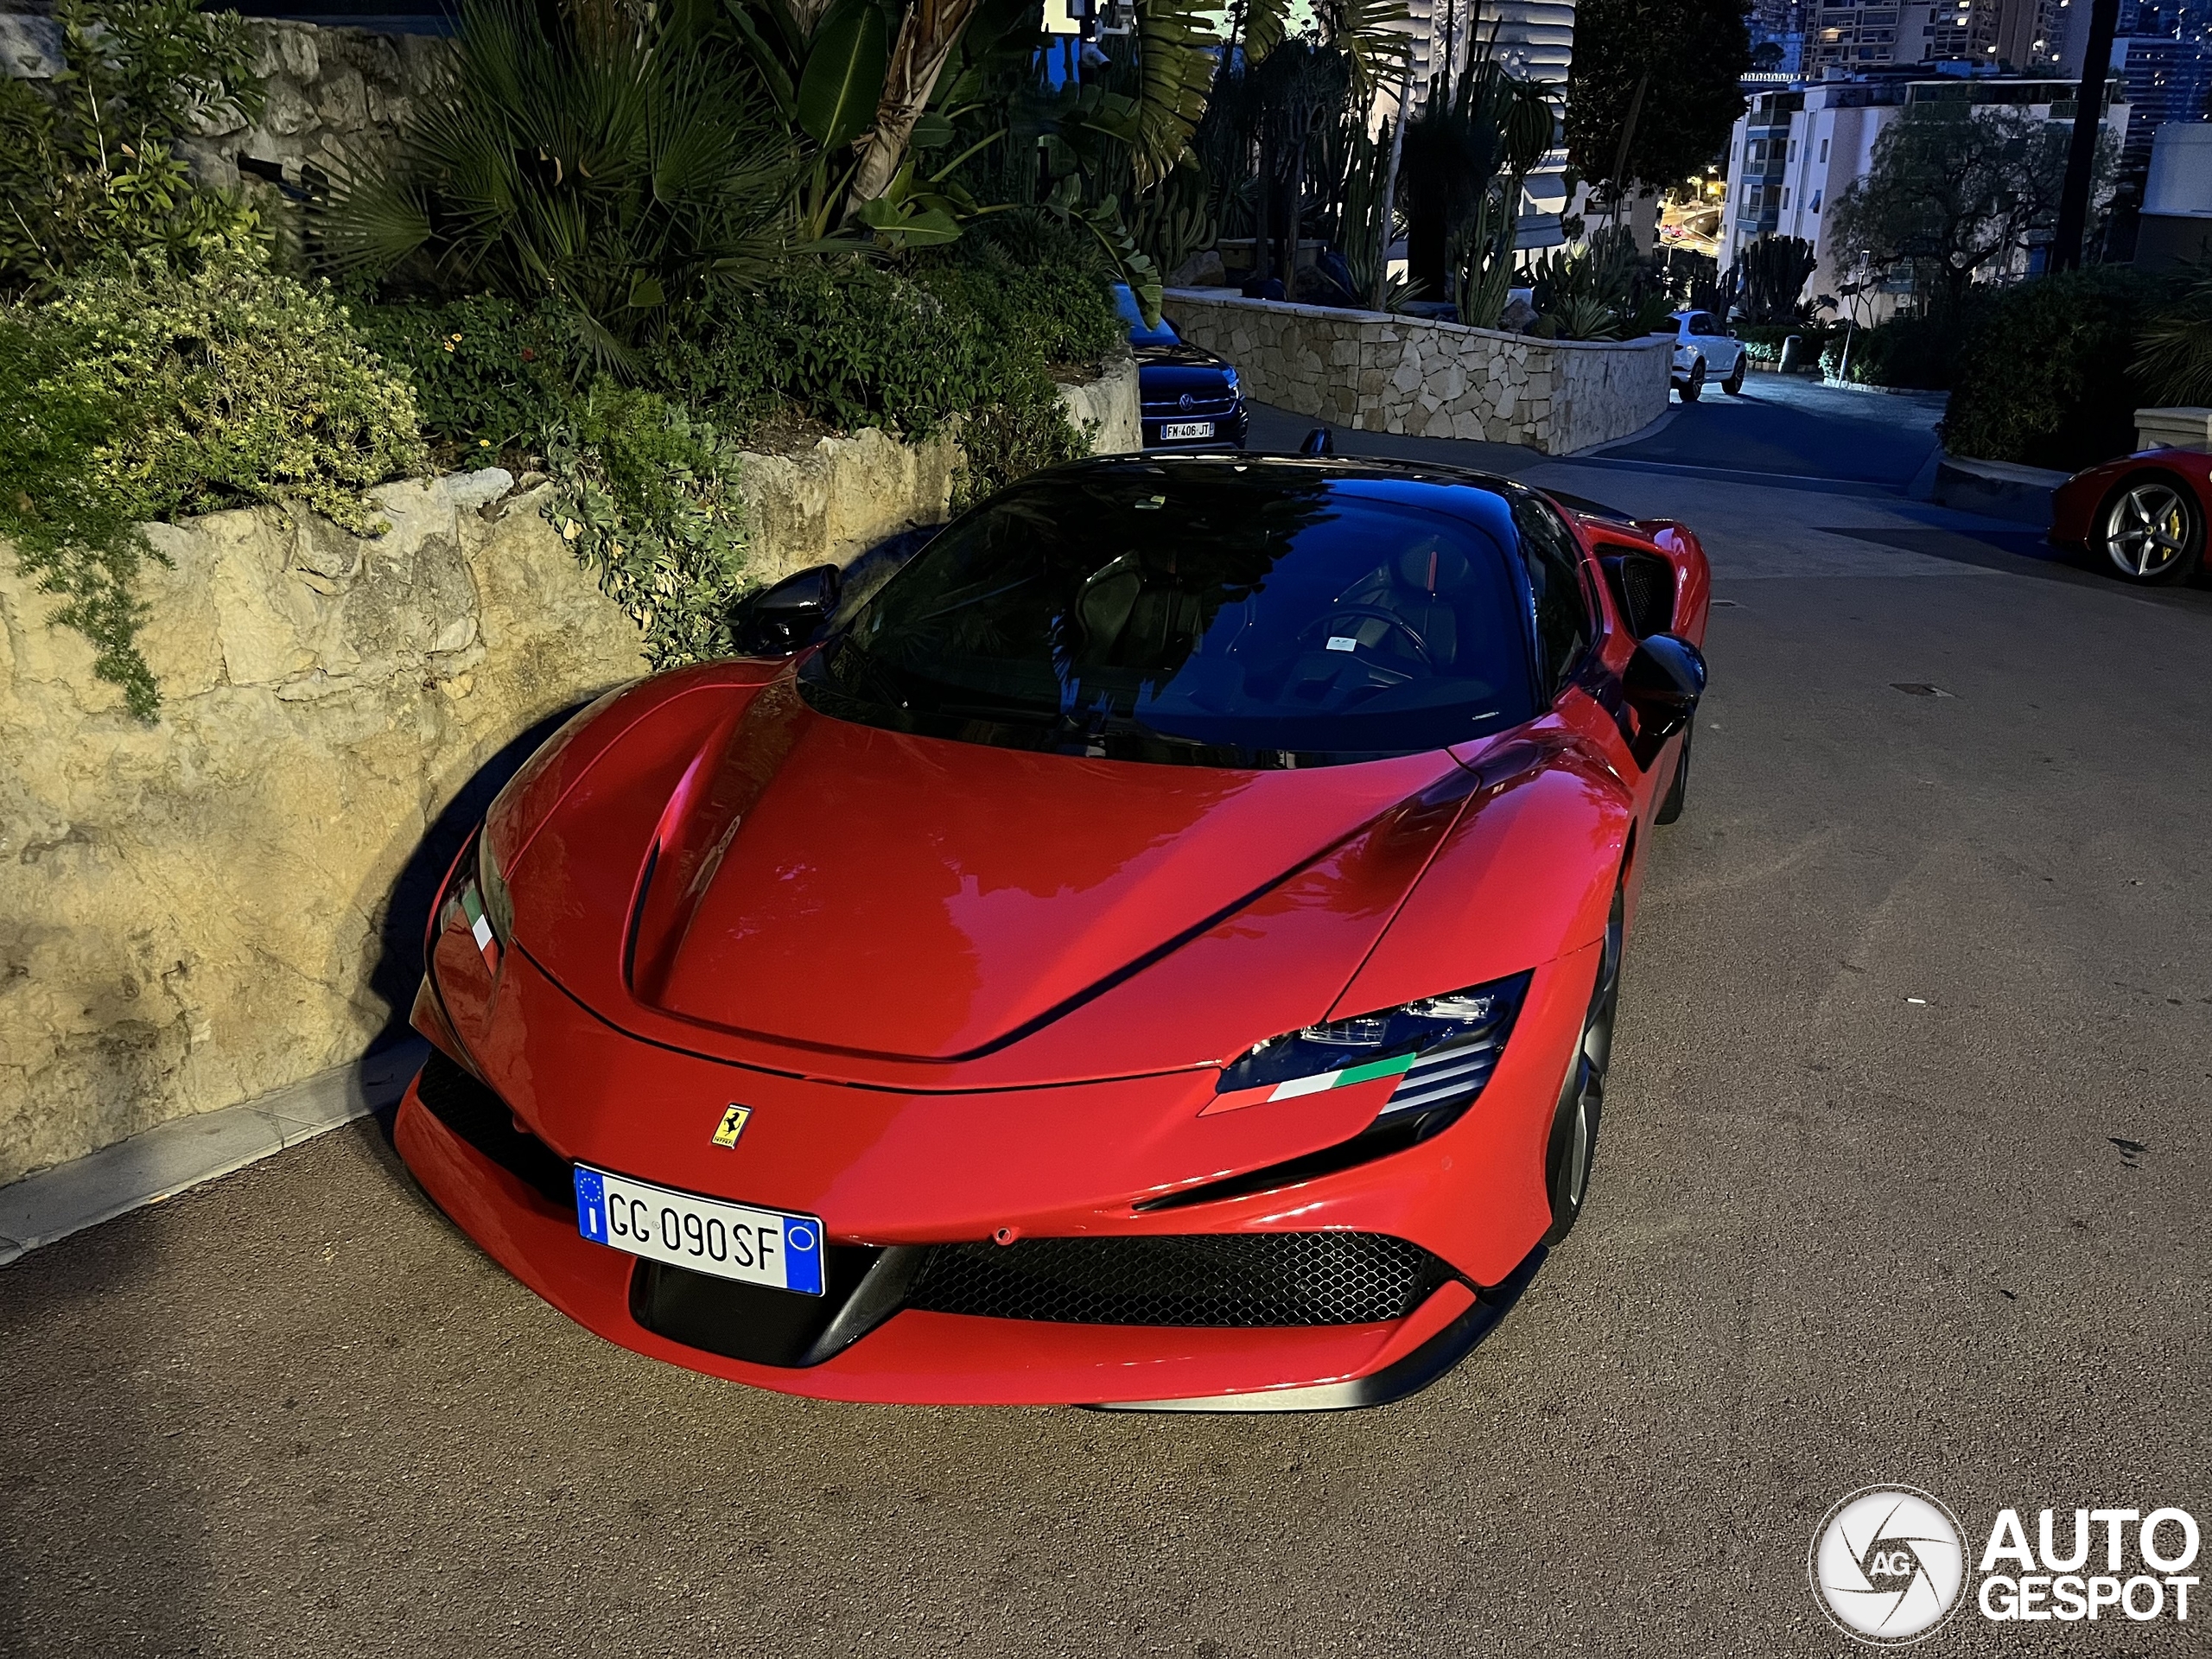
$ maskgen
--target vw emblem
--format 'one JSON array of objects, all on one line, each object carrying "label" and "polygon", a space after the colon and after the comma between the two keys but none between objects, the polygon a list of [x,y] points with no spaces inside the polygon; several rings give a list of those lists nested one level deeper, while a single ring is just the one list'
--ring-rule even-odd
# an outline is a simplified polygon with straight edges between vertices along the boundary
[{"label": "vw emblem", "polygon": [[1186,391],[1179,397],[1179,407],[1185,411],[1189,411],[1196,406],[1197,400],[1192,393]]}]

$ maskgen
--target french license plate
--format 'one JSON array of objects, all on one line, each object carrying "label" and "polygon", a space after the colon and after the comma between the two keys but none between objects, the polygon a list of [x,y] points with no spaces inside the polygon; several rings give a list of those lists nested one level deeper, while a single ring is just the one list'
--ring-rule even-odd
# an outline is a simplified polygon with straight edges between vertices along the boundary
[{"label": "french license plate", "polygon": [[579,1228],[582,1236],[602,1245],[714,1276],[817,1295],[823,1294],[823,1230],[818,1219],[703,1198],[578,1164],[574,1173]]},{"label": "french license plate", "polygon": [[1211,422],[1165,423],[1161,429],[1162,442],[1208,438],[1213,435],[1215,424]]}]

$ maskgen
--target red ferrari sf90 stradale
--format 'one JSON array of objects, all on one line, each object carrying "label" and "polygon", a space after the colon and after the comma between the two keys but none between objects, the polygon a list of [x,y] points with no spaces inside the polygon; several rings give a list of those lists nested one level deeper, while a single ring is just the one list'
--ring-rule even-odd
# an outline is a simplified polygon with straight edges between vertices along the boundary
[{"label": "red ferrari sf90 stradale", "polygon": [[1688,529],[1451,469],[1345,460],[1227,455],[1104,459],[1034,474],[955,521],[874,594],[840,600],[834,570],[802,572],[746,606],[741,632],[763,654],[665,674],[602,698],[539,752],[500,794],[440,898],[415,1020],[437,1049],[403,1102],[397,1145],[435,1202],[516,1276],[588,1328],[646,1355],[766,1388],[845,1400],[1275,1409],[1369,1405],[1418,1389],[1455,1364],[1507,1308],[1581,1208],[1599,1129],[1622,951],[1651,833],[1681,810],[1708,599],[1707,558]]}]

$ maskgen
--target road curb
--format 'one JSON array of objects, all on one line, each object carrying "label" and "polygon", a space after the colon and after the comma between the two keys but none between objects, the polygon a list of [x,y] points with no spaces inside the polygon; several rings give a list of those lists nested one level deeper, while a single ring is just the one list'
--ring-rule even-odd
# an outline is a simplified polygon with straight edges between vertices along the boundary
[{"label": "road curb", "polygon": [[2052,492],[2068,478],[2066,474],[2011,464],[1955,457],[1945,454],[1936,467],[1932,498],[1942,505],[2044,528],[2052,522]]},{"label": "road curb", "polygon": [[412,1039],[251,1102],[167,1122],[118,1144],[0,1187],[0,1268],[33,1249],[229,1173],[389,1105],[399,1098],[429,1049],[420,1039]]}]

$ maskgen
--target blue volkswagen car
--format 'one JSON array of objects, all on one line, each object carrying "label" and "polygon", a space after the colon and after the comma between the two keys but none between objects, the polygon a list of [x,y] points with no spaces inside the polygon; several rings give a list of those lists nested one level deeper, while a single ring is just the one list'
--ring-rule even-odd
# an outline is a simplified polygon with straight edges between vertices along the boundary
[{"label": "blue volkswagen car", "polygon": [[1129,288],[1117,283],[1115,291],[1118,308],[1129,327],[1130,345],[1138,362],[1144,444],[1147,449],[1237,449],[1245,444],[1249,422],[1235,367],[1217,355],[1182,340],[1164,316],[1158,328],[1147,328]]}]

